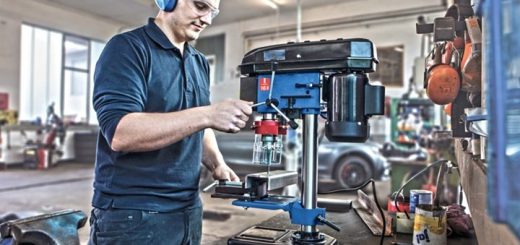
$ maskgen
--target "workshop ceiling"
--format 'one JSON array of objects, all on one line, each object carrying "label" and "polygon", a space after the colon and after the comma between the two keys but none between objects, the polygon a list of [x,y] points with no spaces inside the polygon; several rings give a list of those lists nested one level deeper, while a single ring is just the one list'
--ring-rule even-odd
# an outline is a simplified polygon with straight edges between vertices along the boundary
[{"label": "workshop ceiling", "polygon": [[[69,9],[74,9],[92,14],[109,19],[126,26],[138,26],[144,24],[147,18],[156,14],[157,10],[153,0],[53,0],[35,0],[37,1]],[[297,0],[221,0],[220,8],[222,13],[214,20],[214,25],[229,23],[231,22],[274,14],[275,10],[266,3],[270,1],[278,4],[281,13],[295,11]],[[347,1],[360,1],[358,0],[302,0],[302,5],[304,9],[318,6],[329,5]]]}]

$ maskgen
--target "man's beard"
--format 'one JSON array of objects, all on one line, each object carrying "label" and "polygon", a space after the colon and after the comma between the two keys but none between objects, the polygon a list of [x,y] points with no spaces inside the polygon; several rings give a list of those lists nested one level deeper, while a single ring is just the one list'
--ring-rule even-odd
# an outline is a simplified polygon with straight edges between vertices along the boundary
[{"label": "man's beard", "polygon": [[194,41],[194,40],[198,39],[199,35],[199,33],[197,33],[191,30],[189,30],[188,32],[187,30],[186,37],[188,42]]},{"label": "man's beard", "polygon": [[197,39],[200,35],[200,33],[202,30],[198,32],[192,29],[193,28],[192,25],[202,26],[203,25],[199,24],[195,21],[194,21],[190,23],[190,26],[189,26],[187,31],[186,32],[187,39],[190,39],[187,41],[193,41]]}]

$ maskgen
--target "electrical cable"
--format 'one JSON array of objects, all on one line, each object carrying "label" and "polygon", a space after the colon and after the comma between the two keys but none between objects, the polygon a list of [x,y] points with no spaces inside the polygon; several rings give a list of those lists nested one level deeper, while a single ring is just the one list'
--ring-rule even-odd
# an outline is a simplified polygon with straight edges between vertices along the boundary
[{"label": "electrical cable", "polygon": [[376,203],[376,205],[379,211],[383,221],[383,225],[381,237],[380,241],[380,245],[383,245],[385,235],[386,231],[386,219],[383,211],[377,199],[377,197],[375,183],[373,179],[371,179],[372,184],[373,192],[374,199]]},{"label": "electrical cable", "polygon": [[336,189],[328,191],[323,191],[317,193],[319,194],[331,194],[347,192],[351,192],[356,191],[360,189],[364,188],[374,180],[372,179],[370,179],[366,181],[366,182],[359,186],[355,188],[348,188]]},{"label": "electrical cable", "polygon": [[[432,163],[428,165],[420,171],[410,178],[407,182],[402,185],[398,191],[392,194],[393,197],[395,193],[395,195],[394,204],[396,208],[397,212],[401,212],[398,205],[397,204],[397,199],[400,194],[404,188],[406,186],[413,180],[431,168],[441,163],[446,163],[449,161],[447,160],[439,160],[437,161]],[[407,219],[410,219],[408,212],[404,211],[406,212],[404,212],[407,217]]]},{"label": "electrical cable", "polygon": [[377,196],[375,182],[373,179],[370,179],[360,186],[355,188],[347,188],[339,189],[323,192],[318,192],[318,194],[330,194],[346,192],[350,192],[359,190],[365,187],[369,184],[371,183],[372,184],[373,194],[374,200],[378,209],[380,214],[383,221],[383,226],[380,239],[380,245],[382,245],[383,244],[386,230],[386,219],[383,210],[380,205]]}]

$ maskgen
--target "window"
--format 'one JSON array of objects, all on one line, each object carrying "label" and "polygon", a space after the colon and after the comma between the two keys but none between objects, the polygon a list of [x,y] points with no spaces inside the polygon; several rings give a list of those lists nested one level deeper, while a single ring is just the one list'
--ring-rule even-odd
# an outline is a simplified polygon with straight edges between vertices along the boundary
[{"label": "window", "polygon": [[21,50],[21,89],[20,120],[34,120],[39,117],[43,119],[46,115],[46,107],[52,103],[55,104],[56,111],[59,115],[81,123],[98,124],[90,102],[92,94],[94,66],[105,44],[86,38],[28,25],[22,25]]},{"label": "window", "polygon": [[87,92],[89,73],[89,40],[75,36],[65,35],[64,38],[63,87],[62,86],[63,96],[62,111],[64,116],[75,118],[75,121],[87,122],[88,100]]},{"label": "window", "polygon": [[88,112],[89,124],[96,125],[98,124],[96,114],[92,105],[92,99],[94,83],[94,74],[95,66],[105,46],[105,43],[95,41],[91,41],[90,46],[90,60],[91,60],[90,64],[89,85],[89,94],[87,102],[88,108],[89,108]]},{"label": "window", "polygon": [[225,35],[223,34],[221,35],[212,36],[206,37],[202,37],[197,40],[195,44],[196,49],[204,54],[208,60],[210,67],[210,81],[211,85],[218,84],[224,80],[224,68],[225,46]]},{"label": "window", "polygon": [[386,86],[403,87],[403,56],[404,48],[401,44],[400,46],[396,46],[377,48],[377,52],[379,63],[375,72],[370,74],[370,79],[373,81],[379,81]]},{"label": "window", "polygon": [[61,103],[60,88],[61,81],[62,41],[63,35],[60,33],[24,25],[22,26],[21,49],[21,58],[20,111],[19,116],[21,120],[34,120],[38,117],[44,119],[46,115],[46,106],[54,102],[57,106]]}]

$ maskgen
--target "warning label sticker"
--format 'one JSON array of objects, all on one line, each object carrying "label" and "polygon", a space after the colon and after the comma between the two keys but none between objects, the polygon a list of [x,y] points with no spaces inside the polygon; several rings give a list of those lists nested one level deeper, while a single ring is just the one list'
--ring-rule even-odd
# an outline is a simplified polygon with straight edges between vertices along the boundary
[{"label": "warning label sticker", "polygon": [[268,78],[260,78],[259,85],[259,90],[262,91],[269,91],[270,89],[270,79]]}]

